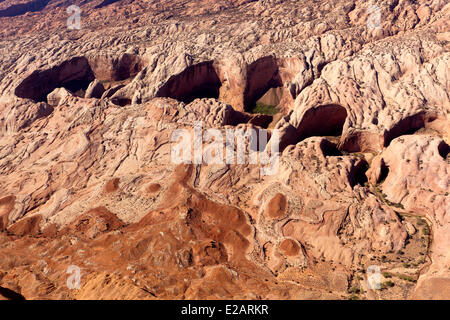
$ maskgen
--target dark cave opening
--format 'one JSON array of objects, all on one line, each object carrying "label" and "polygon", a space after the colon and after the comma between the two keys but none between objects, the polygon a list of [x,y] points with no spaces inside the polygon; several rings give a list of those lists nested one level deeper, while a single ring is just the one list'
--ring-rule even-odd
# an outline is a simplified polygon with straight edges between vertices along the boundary
[{"label": "dark cave opening", "polygon": [[8,288],[2,287],[0,285],[0,295],[4,297],[9,300],[26,300],[24,296]]},{"label": "dark cave opening", "polygon": [[381,161],[380,173],[379,177],[377,181],[377,183],[383,183],[386,179],[389,174],[389,168],[385,163],[383,159]]},{"label": "dark cave opening", "polygon": [[[21,98],[27,98],[37,102],[47,102],[47,95],[57,88],[64,88],[71,92],[76,96],[84,98],[86,95],[86,91],[90,84],[96,79],[108,88],[114,87],[114,89],[108,93],[110,97],[127,83],[143,69],[144,63],[137,55],[124,53],[118,58],[93,57],[89,60],[85,57],[75,57],[49,69],[43,70],[36,70],[29,76],[23,80],[15,90],[15,95]],[[115,97],[113,103],[123,106],[127,104],[131,104],[131,97]]]},{"label": "dark cave opening", "polygon": [[325,139],[321,141],[320,147],[324,156],[342,156],[342,152],[338,149],[336,144]]},{"label": "dark cave opening", "polygon": [[309,109],[305,113],[297,130],[297,143],[309,137],[316,136],[326,136],[337,137],[342,135],[343,129],[347,116],[347,112],[345,108],[337,104],[331,104],[327,105],[324,105]]},{"label": "dark cave opening", "polygon": [[290,125],[284,128],[285,132],[279,146],[281,152],[290,145],[295,145],[303,140],[313,136],[325,137],[331,143],[336,145],[337,152],[330,146],[325,146],[323,150],[324,154],[337,155],[341,152],[341,148],[339,144],[347,118],[347,111],[343,106],[336,104],[327,104],[308,109],[304,114],[297,127]]},{"label": "dark cave opening", "polygon": [[125,98],[114,98],[110,101],[116,105],[121,106],[131,105],[132,102],[131,99]]},{"label": "dark cave opening", "polygon": [[209,61],[190,66],[179,74],[171,77],[159,90],[157,94],[158,97],[168,97],[187,103],[191,102],[198,98],[212,98],[219,99],[220,88],[222,84],[217,74],[212,61]]},{"label": "dark cave opening", "polygon": [[79,80],[73,80],[63,84],[63,87],[71,92],[76,96],[80,97],[84,97],[87,89],[92,80],[88,79],[81,79]]},{"label": "dark cave opening", "polygon": [[246,112],[253,113],[259,113],[272,115],[278,113],[279,111],[277,107],[281,100],[283,93],[283,83],[279,71],[279,67],[277,61],[274,57],[270,56],[259,59],[248,66],[247,73],[247,81],[244,93],[244,108]]},{"label": "dark cave opening", "polygon": [[360,159],[352,169],[350,173],[350,183],[352,187],[359,185],[363,186],[367,184],[368,180],[366,173],[369,169],[369,165],[367,161],[362,159]]},{"label": "dark cave opening", "polygon": [[186,103],[189,103],[193,101],[198,98],[211,98],[218,99],[219,97],[219,91],[218,87],[214,84],[203,84],[196,87],[194,87],[190,93],[181,97],[180,96],[180,100]]},{"label": "dark cave opening", "polygon": [[442,141],[441,142],[438,146],[438,151],[440,156],[445,160],[447,160],[448,156],[450,152],[450,147],[446,142]]},{"label": "dark cave opening", "polygon": [[88,86],[95,78],[94,74],[90,67],[87,59],[83,57],[76,57],[50,69],[40,71],[40,70],[35,71],[29,76],[23,80],[15,90],[15,95],[21,98],[27,98],[39,102],[47,102],[47,95],[55,89],[63,87],[79,96],[84,96],[84,93]]},{"label": "dark cave opening", "polygon": [[425,112],[421,112],[414,115],[405,118],[401,120],[396,124],[389,130],[385,132],[384,137],[384,146],[387,147],[390,145],[391,141],[403,135],[408,135],[413,134],[419,130],[425,127],[425,122],[427,117]]}]

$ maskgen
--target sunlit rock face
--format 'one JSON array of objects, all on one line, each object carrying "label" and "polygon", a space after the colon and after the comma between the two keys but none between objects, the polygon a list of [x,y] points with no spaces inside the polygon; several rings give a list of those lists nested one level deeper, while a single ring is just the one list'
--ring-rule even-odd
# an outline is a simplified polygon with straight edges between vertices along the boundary
[{"label": "sunlit rock face", "polygon": [[[449,31],[450,5],[443,1],[388,1],[374,5],[362,0],[283,1],[251,0],[151,1],[72,1],[69,11],[67,1],[3,0],[0,9],[0,299],[449,299],[450,273],[450,131]],[[265,151],[278,144],[278,170],[264,175],[259,164],[194,161],[176,163],[173,151],[179,144],[175,132],[196,136],[199,123],[203,131],[225,138],[227,132],[254,132]],[[380,291],[369,286],[370,270],[379,270]],[[69,277],[79,270],[81,278]]]}]

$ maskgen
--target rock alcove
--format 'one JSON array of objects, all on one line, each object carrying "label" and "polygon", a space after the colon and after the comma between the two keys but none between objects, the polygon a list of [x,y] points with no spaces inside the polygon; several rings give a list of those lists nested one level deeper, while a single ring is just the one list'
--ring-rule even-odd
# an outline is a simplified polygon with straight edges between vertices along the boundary
[{"label": "rock alcove", "polygon": [[[42,70],[37,70],[23,80],[15,90],[15,95],[21,98],[31,99],[36,102],[47,102],[47,95],[57,88],[64,88],[72,92],[75,96],[84,97],[89,86],[96,80],[101,83],[101,91],[97,93],[100,97],[105,90],[110,90],[108,97],[119,89],[125,83],[130,81],[143,68],[143,64],[139,57],[129,54],[124,54],[116,59],[109,59],[101,56],[92,58],[80,57],[75,57],[51,68]],[[131,104],[131,97],[121,97],[113,99],[113,103],[120,105]]]}]

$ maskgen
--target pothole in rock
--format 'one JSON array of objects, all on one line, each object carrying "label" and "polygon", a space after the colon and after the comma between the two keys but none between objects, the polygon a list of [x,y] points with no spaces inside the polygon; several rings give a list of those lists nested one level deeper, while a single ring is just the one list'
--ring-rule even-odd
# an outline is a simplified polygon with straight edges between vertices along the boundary
[{"label": "pothole in rock", "polygon": [[363,186],[367,184],[368,180],[366,173],[369,169],[369,165],[367,161],[363,159],[359,159],[357,163],[353,166],[351,171],[350,174],[350,183],[352,187],[359,185]]},{"label": "pothole in rock", "polygon": [[35,71],[29,76],[14,90],[17,97],[31,99],[37,102],[39,101],[43,102],[47,102],[47,95],[56,88],[63,87],[76,94],[80,95],[86,90],[88,86],[95,78],[93,71],[90,67],[87,59],[83,57],[75,57],[53,68],[41,71],[39,70]]},{"label": "pothole in rock", "polygon": [[[158,90],[156,97],[170,98],[189,104],[198,99],[214,99],[231,104],[236,111],[241,111],[243,115],[232,123],[251,123],[262,128],[273,129],[276,124],[290,109],[296,96],[302,90],[295,80],[296,76],[306,68],[304,61],[298,58],[277,58],[273,56],[265,56],[246,66],[246,71],[239,73],[246,77],[242,80],[238,74],[237,79],[228,78],[227,69],[222,69],[221,64],[213,60],[199,63],[189,66],[181,72],[170,77]],[[341,107],[342,111],[336,116],[330,118],[330,130],[323,130],[323,121],[317,121],[314,125],[319,129],[315,130],[306,128],[303,139],[309,135],[331,135],[337,132],[340,136],[346,117],[346,110]],[[333,109],[333,106],[324,106],[324,109]],[[292,138],[296,139],[299,134],[294,134]]]},{"label": "pothole in rock", "polygon": [[337,143],[334,143],[328,140],[328,138],[322,140],[320,146],[324,156],[341,156],[343,155],[341,151],[337,148]]},{"label": "pothole in rock", "polygon": [[387,147],[390,145],[391,141],[403,135],[407,135],[416,133],[416,132],[425,127],[426,122],[433,121],[434,119],[429,117],[425,112],[420,112],[420,113],[407,117],[401,120],[396,124],[389,130],[385,132],[384,137],[384,146]]},{"label": "pothole in rock", "polygon": [[449,157],[450,151],[450,147],[446,142],[442,141],[438,146],[438,150],[439,154],[442,158],[448,162],[450,162],[450,155]]},{"label": "pothole in rock", "polygon": [[347,116],[347,112],[345,108],[337,104],[328,104],[309,109],[304,115],[297,130],[297,143],[307,138],[315,136],[323,136],[332,141],[339,142]]},{"label": "pothole in rock", "polygon": [[281,107],[280,105],[283,99],[293,100],[295,98],[284,86],[284,82],[289,79],[288,72],[282,72],[280,66],[282,64],[282,60],[271,56],[259,59],[248,66],[247,71],[247,81],[244,93],[244,110],[250,113],[257,113],[261,114],[274,115],[280,112]]},{"label": "pothole in rock", "polygon": [[[260,124],[259,125],[266,128],[272,128],[289,108],[294,101],[296,94],[296,87],[291,84],[294,80],[295,76],[305,68],[303,61],[297,58],[276,58],[272,56],[268,56],[259,59],[247,66],[245,72],[241,73],[247,77],[234,81],[230,81],[225,70],[219,68],[215,61],[205,61],[188,67],[178,74],[171,76],[158,91],[156,96],[170,98],[189,104],[197,99],[210,98],[220,100],[235,106],[235,110],[243,111],[250,115],[255,115],[251,118]],[[245,81],[244,88],[235,86],[241,85],[241,81]]]},{"label": "pothole in rock", "polygon": [[216,71],[213,65],[213,61],[209,61],[201,63],[189,67],[179,74],[172,76],[159,90],[157,94],[158,97],[168,97],[188,104],[198,98],[212,98],[217,99],[219,98],[220,90],[222,84]]},{"label": "pothole in rock", "polygon": [[[101,84],[100,89],[97,90],[97,98],[101,97],[105,91],[111,91],[106,96],[111,96],[126,84],[143,68],[143,64],[138,56],[130,54],[124,54],[116,59],[109,59],[102,57],[96,57],[89,60],[85,57],[75,57],[49,69],[43,70],[36,70],[29,76],[23,80],[15,90],[15,95],[21,98],[25,98],[30,99],[36,102],[47,102],[47,95],[57,88],[64,88],[72,92],[75,96],[84,97],[89,86],[96,80]],[[131,104],[131,97],[121,97],[113,99],[113,103],[120,105]]]},{"label": "pothole in rock", "polygon": [[290,145],[294,145],[310,137],[324,137],[328,140],[336,145],[340,143],[341,138],[347,118],[347,110],[342,106],[338,104],[328,104],[326,105],[322,105],[308,109],[305,113],[300,121],[300,123],[297,127],[291,126],[286,129],[287,130],[283,137],[282,141],[280,141],[280,150],[282,151]]}]

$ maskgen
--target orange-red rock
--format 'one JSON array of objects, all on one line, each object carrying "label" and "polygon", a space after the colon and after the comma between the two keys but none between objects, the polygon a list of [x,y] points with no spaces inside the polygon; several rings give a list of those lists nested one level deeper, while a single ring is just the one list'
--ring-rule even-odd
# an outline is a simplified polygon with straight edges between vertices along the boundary
[{"label": "orange-red rock", "polygon": [[[70,1],[81,8],[81,29],[67,29],[67,1],[55,0],[41,7],[33,0],[0,0],[0,299],[341,299],[352,298],[379,299],[449,299],[449,200],[450,178],[449,28],[450,6],[444,1],[379,1],[380,26],[368,10],[371,4],[362,0],[251,1],[243,0],[160,1]],[[173,131],[183,129],[192,133],[197,120],[207,129],[269,130],[268,148],[274,141],[274,129],[280,132],[280,168],[274,175],[262,176],[259,165],[174,163],[171,156]],[[378,264],[383,272],[399,275],[389,279],[396,284],[381,291],[367,288],[367,267]],[[73,264],[82,270],[80,290],[67,288],[67,268]]]}]

